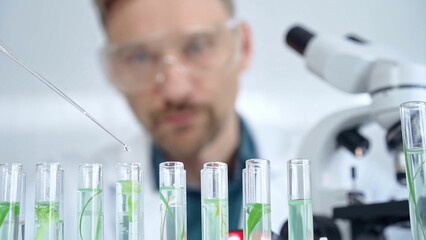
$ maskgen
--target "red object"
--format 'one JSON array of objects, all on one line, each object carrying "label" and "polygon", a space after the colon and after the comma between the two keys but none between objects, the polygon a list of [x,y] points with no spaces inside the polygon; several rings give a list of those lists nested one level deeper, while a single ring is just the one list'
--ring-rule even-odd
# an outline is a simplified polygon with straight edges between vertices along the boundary
[{"label": "red object", "polygon": [[241,240],[245,239],[243,237],[243,231],[233,231],[229,233],[229,240]]}]

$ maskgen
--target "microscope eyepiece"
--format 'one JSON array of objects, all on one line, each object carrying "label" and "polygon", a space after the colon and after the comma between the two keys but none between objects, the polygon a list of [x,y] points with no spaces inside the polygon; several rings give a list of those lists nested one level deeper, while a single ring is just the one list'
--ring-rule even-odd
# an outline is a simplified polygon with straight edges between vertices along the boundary
[{"label": "microscope eyepiece", "polygon": [[309,42],[315,35],[307,29],[300,26],[294,26],[289,30],[285,36],[285,41],[287,44],[289,46],[299,53],[299,54],[303,55],[306,48]]}]

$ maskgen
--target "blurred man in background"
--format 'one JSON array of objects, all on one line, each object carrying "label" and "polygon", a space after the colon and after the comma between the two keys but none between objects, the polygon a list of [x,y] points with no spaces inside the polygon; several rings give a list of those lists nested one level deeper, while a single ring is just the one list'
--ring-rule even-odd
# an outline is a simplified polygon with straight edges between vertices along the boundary
[{"label": "blurred man in background", "polygon": [[[183,162],[187,171],[187,202],[188,240],[201,240],[201,214],[200,171],[204,163],[215,161],[228,163],[229,179],[229,230],[242,229],[242,180],[241,173],[246,159],[262,157],[272,160],[281,160],[267,149],[262,147],[260,135],[263,131],[252,128],[237,114],[235,107],[240,75],[249,65],[252,52],[252,40],[249,25],[234,18],[233,0],[96,0],[107,37],[108,44],[105,50],[105,61],[110,79],[125,97],[136,117],[149,134],[138,138],[131,144],[133,151],[128,154],[115,148],[107,152],[104,161],[105,168],[114,169],[114,162],[127,161],[141,162],[144,172],[145,190],[145,239],[159,239],[159,223],[158,167],[161,162],[174,160]],[[275,181],[279,191],[273,191],[272,208],[273,230],[278,231],[287,215],[285,200],[286,189],[281,182]],[[279,168],[273,168],[279,172],[277,176],[284,182],[284,161]],[[106,193],[106,202],[113,201],[114,195]],[[112,179],[114,174],[104,174]],[[274,177],[272,180],[272,188],[274,188]]]}]

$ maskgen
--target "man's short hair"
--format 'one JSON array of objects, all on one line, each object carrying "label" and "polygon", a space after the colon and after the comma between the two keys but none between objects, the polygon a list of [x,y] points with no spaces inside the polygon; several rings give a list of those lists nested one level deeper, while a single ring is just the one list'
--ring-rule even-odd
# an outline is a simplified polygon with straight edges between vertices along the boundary
[{"label": "man's short hair", "polygon": [[[94,0],[96,1],[96,5],[100,13],[101,19],[104,26],[108,17],[108,15],[112,7],[115,3],[119,1],[119,0]],[[221,1],[230,15],[230,16],[234,16],[235,12],[234,7],[234,0],[218,0]],[[122,1],[124,1],[125,0],[120,0]]]}]

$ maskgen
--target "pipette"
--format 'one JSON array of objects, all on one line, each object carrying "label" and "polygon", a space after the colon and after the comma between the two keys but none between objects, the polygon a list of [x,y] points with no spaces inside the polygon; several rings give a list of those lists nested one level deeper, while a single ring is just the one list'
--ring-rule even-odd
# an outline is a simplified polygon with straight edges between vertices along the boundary
[{"label": "pipette", "polygon": [[73,106],[83,114],[117,141],[124,147],[125,151],[130,151],[130,147],[128,146],[109,131],[104,127],[84,109],[70,98],[53,84],[40,74],[34,71],[28,67],[19,59],[12,55],[10,51],[6,49],[5,45],[4,44],[0,42],[0,50],[4,55],[8,57],[14,62],[23,68],[30,73],[40,81],[56,93]]}]

